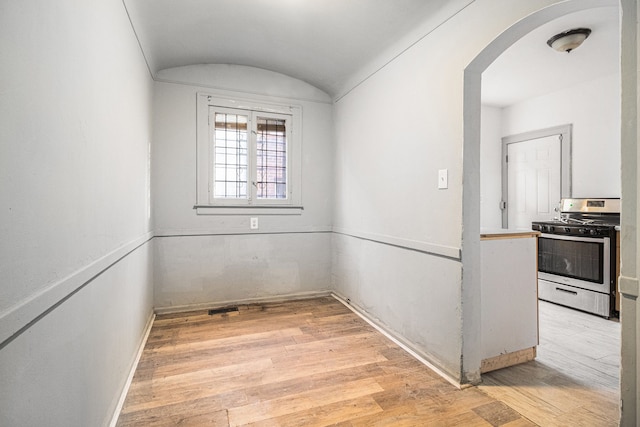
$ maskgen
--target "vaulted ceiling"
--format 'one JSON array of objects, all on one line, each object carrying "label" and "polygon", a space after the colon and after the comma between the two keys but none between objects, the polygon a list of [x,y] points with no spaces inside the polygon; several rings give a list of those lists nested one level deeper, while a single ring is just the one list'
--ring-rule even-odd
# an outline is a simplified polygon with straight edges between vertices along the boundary
[{"label": "vaulted ceiling", "polygon": [[[234,64],[263,68],[303,80],[335,97],[341,95],[354,75],[372,67],[382,54],[389,59],[475,0],[196,0],[123,0],[150,69],[154,75],[163,69],[196,64]],[[618,68],[619,44],[617,6],[578,13],[554,21],[532,32],[507,51],[483,75],[483,96],[490,105],[504,106],[522,99],[615,72]],[[578,26],[592,27],[593,32],[582,47],[569,54],[559,54],[546,46],[546,39],[557,33]]]},{"label": "vaulted ceiling", "polygon": [[187,65],[212,63],[246,65],[278,72],[300,79],[335,96],[342,82],[365,65],[381,52],[419,27],[429,18],[444,20],[473,0],[208,0],[124,0],[127,9],[152,73],[168,68]]}]

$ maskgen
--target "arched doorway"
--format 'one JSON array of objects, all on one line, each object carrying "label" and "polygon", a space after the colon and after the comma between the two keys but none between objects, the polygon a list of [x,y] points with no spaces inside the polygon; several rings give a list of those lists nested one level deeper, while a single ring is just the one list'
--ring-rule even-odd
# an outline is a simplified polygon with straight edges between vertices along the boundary
[{"label": "arched doorway", "polygon": [[463,271],[462,305],[464,309],[463,316],[463,371],[466,378],[472,379],[479,376],[476,370],[480,363],[480,357],[477,344],[480,332],[480,310],[473,306],[473,302],[481,301],[480,270],[479,262],[480,256],[480,171],[479,160],[480,156],[481,100],[481,75],[493,61],[518,40],[541,25],[565,15],[587,9],[613,5],[618,6],[620,2],[613,0],[601,1],[570,1],[550,6],[531,15],[509,28],[484,49],[465,69],[464,82],[464,149],[463,166],[464,170],[463,181],[463,240],[462,249]]}]

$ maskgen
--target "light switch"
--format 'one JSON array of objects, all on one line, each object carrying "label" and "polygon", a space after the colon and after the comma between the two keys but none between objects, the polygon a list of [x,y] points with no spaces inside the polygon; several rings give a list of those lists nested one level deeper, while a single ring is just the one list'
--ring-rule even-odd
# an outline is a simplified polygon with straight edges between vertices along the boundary
[{"label": "light switch", "polygon": [[448,187],[448,170],[446,169],[442,169],[438,171],[438,189],[447,189]]},{"label": "light switch", "polygon": [[251,217],[250,220],[250,229],[255,230],[259,228],[259,224],[258,219],[257,217]]}]

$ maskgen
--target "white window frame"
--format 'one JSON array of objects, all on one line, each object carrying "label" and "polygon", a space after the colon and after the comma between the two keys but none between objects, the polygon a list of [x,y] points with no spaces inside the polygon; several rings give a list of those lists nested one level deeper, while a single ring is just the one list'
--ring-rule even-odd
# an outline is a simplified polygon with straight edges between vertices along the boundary
[{"label": "white window frame", "polygon": [[[302,157],[301,120],[302,110],[300,106],[265,103],[257,100],[222,97],[206,93],[197,93],[197,138],[196,203],[194,208],[198,214],[230,215],[237,214],[259,214],[298,215],[302,213],[301,196],[301,163]],[[258,117],[286,119],[287,137],[287,199],[258,199],[250,179],[256,166],[254,139],[250,126],[248,162],[249,173],[248,184],[248,195],[247,199],[225,198],[214,198],[213,187],[214,160],[213,127],[209,123],[216,108],[223,110],[242,110],[252,120]]]}]

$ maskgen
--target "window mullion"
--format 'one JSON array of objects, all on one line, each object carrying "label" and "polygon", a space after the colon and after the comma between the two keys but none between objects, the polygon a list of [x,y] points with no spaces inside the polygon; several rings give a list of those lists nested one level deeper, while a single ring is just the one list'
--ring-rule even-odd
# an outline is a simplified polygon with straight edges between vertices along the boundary
[{"label": "window mullion", "polygon": [[215,162],[215,129],[213,124],[215,121],[215,111],[213,107],[209,107],[208,120],[207,124],[208,126],[208,131],[207,154],[209,167],[208,168],[207,182],[208,192],[208,197],[210,202],[214,202],[214,184]]},{"label": "window mullion", "polygon": [[248,157],[249,155],[248,164],[248,186],[250,187],[249,198],[249,203],[252,204],[257,200],[257,131],[257,121],[255,112],[251,112],[249,119],[250,121],[249,126]]}]

